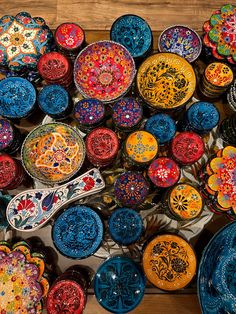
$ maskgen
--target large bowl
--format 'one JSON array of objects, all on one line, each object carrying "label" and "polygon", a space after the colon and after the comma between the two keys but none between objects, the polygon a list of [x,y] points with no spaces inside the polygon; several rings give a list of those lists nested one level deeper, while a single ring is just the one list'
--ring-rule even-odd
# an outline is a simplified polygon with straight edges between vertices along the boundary
[{"label": "large bowl", "polygon": [[126,94],[132,83],[136,73],[134,60],[128,50],[123,46],[117,43],[110,41],[100,41],[91,44],[81,51],[75,62],[74,69],[74,78],[75,84],[79,92],[86,98],[95,98],[104,102],[112,102]]},{"label": "large bowl", "polygon": [[172,53],[158,53],[147,58],[141,65],[138,70],[137,77],[137,86],[139,94],[148,105],[154,109],[164,110],[175,109],[187,103],[193,95],[196,85],[196,78],[195,73],[191,65],[184,58]]},{"label": "large bowl", "polygon": [[236,249],[235,245],[236,241],[236,222],[227,225],[223,228],[210,240],[203,253],[198,272],[198,296],[201,308],[203,314],[233,313],[236,311],[236,281],[235,277],[236,269]]},{"label": "large bowl", "polygon": [[47,123],[49,124],[42,125],[34,129],[26,138],[22,147],[22,161],[24,167],[31,177],[44,183],[53,184],[66,181],[76,174],[82,165],[85,157],[85,148],[83,140],[77,131],[68,125],[61,123]]}]

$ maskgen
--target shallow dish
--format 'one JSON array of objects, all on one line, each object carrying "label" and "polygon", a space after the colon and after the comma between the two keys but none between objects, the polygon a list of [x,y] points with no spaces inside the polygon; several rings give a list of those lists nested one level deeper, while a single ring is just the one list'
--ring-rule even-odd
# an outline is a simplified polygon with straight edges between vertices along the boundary
[{"label": "shallow dish", "polygon": [[117,43],[110,41],[99,41],[89,45],[81,51],[76,60],[74,66],[74,78],[75,84],[79,92],[86,98],[95,98],[104,102],[111,102],[123,96],[129,89],[133,81],[136,72],[134,60],[128,50],[123,46]]}]

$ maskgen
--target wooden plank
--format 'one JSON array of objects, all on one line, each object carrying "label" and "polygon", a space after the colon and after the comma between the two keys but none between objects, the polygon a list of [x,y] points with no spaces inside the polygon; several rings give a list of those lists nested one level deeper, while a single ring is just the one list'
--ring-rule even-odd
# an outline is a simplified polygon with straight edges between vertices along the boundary
[{"label": "wooden plank", "polygon": [[[182,295],[166,294],[162,295],[162,294],[156,295],[145,295],[144,298],[138,307],[129,314],[142,314],[146,313],[149,314],[153,313],[158,314],[191,314],[199,314],[201,313],[199,304],[196,295]],[[83,313],[86,314],[106,314],[110,313],[102,308],[98,303],[95,296],[89,296],[86,307]]]}]

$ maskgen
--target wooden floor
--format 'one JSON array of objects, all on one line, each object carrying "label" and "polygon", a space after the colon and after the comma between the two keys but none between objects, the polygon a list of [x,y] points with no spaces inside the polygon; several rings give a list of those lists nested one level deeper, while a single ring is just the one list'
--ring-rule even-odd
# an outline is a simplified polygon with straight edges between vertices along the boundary
[{"label": "wooden floor", "polygon": [[[201,31],[203,23],[209,18],[212,12],[228,1],[222,0],[184,0],[180,1],[172,0],[113,0],[109,1],[105,0],[83,0],[81,1],[73,0],[0,0],[0,16],[7,15],[14,15],[21,11],[27,11],[33,16],[40,16],[44,18],[49,26],[54,29],[61,23],[67,21],[76,22],[82,26],[86,33],[87,41],[90,42],[100,39],[105,39],[109,36],[108,32],[114,20],[121,15],[129,13],[136,14],[144,18],[150,25],[153,31],[162,31],[165,27],[175,24],[181,24],[189,26],[198,31]],[[185,295],[160,294],[156,295],[146,295],[138,308],[131,313],[135,314],[160,314],[196,314],[201,313],[196,295]],[[100,307],[97,303],[94,296],[89,296],[87,305],[84,314],[103,314],[108,313]]]}]

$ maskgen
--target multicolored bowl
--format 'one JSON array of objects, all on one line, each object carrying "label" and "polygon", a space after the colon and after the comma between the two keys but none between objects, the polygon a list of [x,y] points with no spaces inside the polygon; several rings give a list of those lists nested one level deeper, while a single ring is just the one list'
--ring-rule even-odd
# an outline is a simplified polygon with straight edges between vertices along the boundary
[{"label": "multicolored bowl", "polygon": [[166,110],[175,109],[186,104],[192,97],[196,87],[196,78],[194,70],[190,64],[183,58],[173,53],[158,53],[147,58],[141,65],[138,70],[137,77],[137,86],[139,94],[150,107],[155,110]]},{"label": "multicolored bowl", "polygon": [[128,50],[123,46],[117,43],[110,41],[99,41],[89,45],[81,51],[76,60],[74,66],[74,78],[75,84],[79,92],[86,98],[95,98],[104,102],[111,102],[116,100],[127,93],[132,83],[136,73],[134,60]]},{"label": "multicolored bowl", "polygon": [[82,165],[85,157],[85,146],[81,137],[77,131],[68,125],[61,123],[47,123],[49,124],[42,125],[36,128],[28,134],[23,144],[21,153],[23,165],[25,169],[31,177],[42,182],[52,184],[58,183],[66,181],[76,174]]}]

